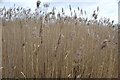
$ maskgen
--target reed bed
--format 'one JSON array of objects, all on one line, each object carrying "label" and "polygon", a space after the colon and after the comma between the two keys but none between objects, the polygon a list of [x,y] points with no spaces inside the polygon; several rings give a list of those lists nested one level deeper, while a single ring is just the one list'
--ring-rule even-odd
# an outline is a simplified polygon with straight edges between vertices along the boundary
[{"label": "reed bed", "polygon": [[84,22],[83,18],[81,22],[75,21],[78,19],[71,18],[67,18],[61,17],[63,18],[59,18],[54,21],[53,20],[55,19],[51,19],[51,21],[46,21],[46,23],[43,23],[42,18],[36,19],[16,19],[15,21],[9,20],[8,21],[4,20],[2,22],[2,54],[2,71],[3,69],[2,76],[4,78],[117,78],[118,76],[118,34],[117,30],[117,26],[113,26],[112,24],[107,25],[97,24],[101,22],[92,23],[88,23],[91,21]]},{"label": "reed bed", "polygon": [[2,67],[3,69],[2,64],[2,20],[0,18],[0,79],[2,76]]}]

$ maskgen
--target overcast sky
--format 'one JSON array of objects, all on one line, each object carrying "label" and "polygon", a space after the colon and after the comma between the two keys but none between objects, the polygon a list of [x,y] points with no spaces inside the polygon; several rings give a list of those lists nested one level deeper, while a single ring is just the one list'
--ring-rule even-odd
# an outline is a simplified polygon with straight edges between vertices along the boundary
[{"label": "overcast sky", "polygon": [[[84,10],[86,10],[89,17],[90,17],[94,9],[95,11],[96,9],[96,8],[98,5],[100,9],[99,16],[100,17],[104,17],[112,19],[110,20],[115,20],[115,23],[119,22],[118,21],[118,0],[41,0],[42,3],[48,2],[50,3],[50,7],[49,9],[54,6],[58,9],[56,10],[61,10],[62,6],[64,8],[67,14],[68,14],[69,9],[68,5],[71,4],[74,9],[76,8],[76,10],[78,6]],[[0,7],[2,7],[7,4],[7,6],[9,2],[9,6],[13,5],[13,3],[18,4],[20,6],[30,7],[30,8],[34,9],[36,6],[36,1],[38,0],[2,0],[0,3]]]}]

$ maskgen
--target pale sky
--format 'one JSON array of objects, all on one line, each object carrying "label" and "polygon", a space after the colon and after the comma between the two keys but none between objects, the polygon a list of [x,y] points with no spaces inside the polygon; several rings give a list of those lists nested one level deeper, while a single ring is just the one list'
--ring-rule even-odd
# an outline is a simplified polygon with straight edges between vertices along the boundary
[{"label": "pale sky", "polygon": [[[99,0],[41,0],[39,1],[46,2],[69,2],[67,1],[72,2],[92,2],[101,1]],[[11,1],[9,2],[34,2],[35,1],[36,2],[38,0],[3,0],[3,1],[7,2]],[[1,0],[1,1],[2,1],[2,0]]]},{"label": "pale sky", "polygon": [[[78,6],[83,9],[87,11],[88,15],[91,16],[90,13],[91,15],[93,11],[97,9],[96,8],[98,5],[100,9],[99,16],[100,17],[104,17],[112,19],[110,20],[115,20],[115,23],[119,22],[118,21],[118,0],[41,0],[42,3],[49,2],[49,3],[53,2],[57,2],[57,4],[53,4],[49,6],[52,7],[54,6],[59,10],[57,11],[61,10],[62,7],[65,8],[66,13],[68,13],[69,9],[68,4],[69,6],[69,2],[73,7],[74,8],[76,8],[76,10]],[[8,2],[12,3],[13,2],[15,3],[20,2],[22,6],[26,6],[31,8],[35,8],[36,6],[36,1],[38,0],[2,0],[1,2]],[[3,4],[1,5],[6,5],[4,4],[0,3],[0,5]],[[74,2],[73,3],[73,4],[70,3]],[[67,3],[64,3],[65,2]],[[22,4],[23,3],[25,4]]]}]

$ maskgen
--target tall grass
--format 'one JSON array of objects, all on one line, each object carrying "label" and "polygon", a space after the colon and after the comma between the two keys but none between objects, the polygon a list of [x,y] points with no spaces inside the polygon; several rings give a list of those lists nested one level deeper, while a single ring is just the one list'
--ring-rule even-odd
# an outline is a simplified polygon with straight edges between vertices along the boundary
[{"label": "tall grass", "polygon": [[[42,39],[39,35],[40,25],[39,20],[35,23],[32,21],[25,22],[24,20],[21,21],[17,20],[13,22],[9,21],[4,23],[3,30],[3,41],[2,45],[3,55],[2,54],[3,60],[3,78],[25,78],[23,77],[30,78],[74,78],[78,77],[83,78],[117,78],[118,76],[117,72],[118,70],[117,65],[118,67],[118,63],[117,56],[118,58],[117,32],[110,27],[104,27],[96,25],[85,25],[80,24],[80,25],[61,23],[55,24],[57,23],[51,23],[47,25],[50,27],[42,27]],[[110,41],[107,46],[102,49],[101,50],[102,42],[106,39],[110,40]],[[41,42],[43,39],[42,43]]]},{"label": "tall grass", "polygon": [[2,67],[3,69],[2,64],[2,19],[0,17],[0,79],[2,76]]},{"label": "tall grass", "polygon": [[[118,39],[117,26],[115,26],[111,23],[109,23],[109,20],[105,19],[104,22],[98,22],[97,19],[98,14],[96,14],[94,10],[93,16],[93,20],[88,20],[84,18],[73,16],[71,9],[71,5],[70,7],[71,17],[61,17],[61,13],[57,14],[58,18],[55,18],[54,7],[52,12],[47,13],[49,14],[45,14],[46,16],[41,15],[37,15],[37,13],[32,17],[28,17],[27,11],[22,10],[24,11],[26,15],[23,19],[17,18],[19,19],[12,20],[9,18],[10,20],[5,20],[6,14],[4,17],[3,15],[2,26],[2,71],[3,69],[2,76],[4,78],[117,78],[118,76]],[[83,16],[83,11],[81,8],[81,13]],[[97,7],[97,12],[99,9],[99,7]],[[62,12],[65,12],[64,11],[62,7]],[[47,15],[52,15],[51,17]],[[11,11],[10,9],[10,13],[11,15]]]}]

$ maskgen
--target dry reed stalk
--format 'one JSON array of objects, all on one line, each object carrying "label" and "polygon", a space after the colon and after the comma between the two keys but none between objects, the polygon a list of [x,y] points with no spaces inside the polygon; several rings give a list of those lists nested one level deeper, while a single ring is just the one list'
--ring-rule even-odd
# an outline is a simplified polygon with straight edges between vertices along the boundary
[{"label": "dry reed stalk", "polygon": [[20,73],[22,74],[24,78],[26,78],[25,74],[22,72]]},{"label": "dry reed stalk", "polygon": [[60,33],[57,41],[57,44],[55,48],[55,51],[54,52],[56,57],[56,53],[58,49],[61,42],[62,36]]},{"label": "dry reed stalk", "polygon": [[43,42],[43,38],[42,40],[43,34],[42,35],[43,31],[43,19],[41,17],[40,22],[40,27],[39,36],[41,39],[40,43],[42,44]]}]

